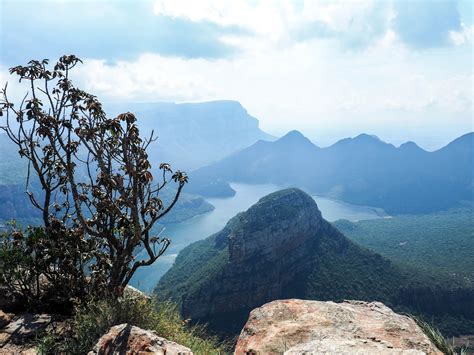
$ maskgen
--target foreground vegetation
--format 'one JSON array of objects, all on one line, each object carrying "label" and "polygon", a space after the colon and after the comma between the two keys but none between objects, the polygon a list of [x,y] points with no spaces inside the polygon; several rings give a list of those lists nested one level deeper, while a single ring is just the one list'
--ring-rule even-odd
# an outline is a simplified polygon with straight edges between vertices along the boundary
[{"label": "foreground vegetation", "polygon": [[437,348],[447,355],[467,355],[469,347],[465,346],[460,348],[457,348],[446,339],[443,335],[436,327],[425,321],[420,318],[410,315],[409,316],[414,319],[417,324],[428,337]]},{"label": "foreground vegetation", "polygon": [[98,299],[92,300],[76,308],[73,317],[67,321],[67,330],[65,334],[58,335],[44,334],[37,339],[37,348],[40,354],[84,354],[91,350],[99,338],[107,332],[112,326],[127,323],[145,329],[154,331],[160,336],[189,348],[196,354],[215,354],[224,353],[227,349],[226,344],[220,342],[214,337],[207,335],[204,326],[190,326],[182,319],[175,305],[168,302],[158,302],[134,295],[128,295],[119,299]]},{"label": "foreground vegetation", "polygon": [[[64,55],[52,67],[47,59],[40,61],[32,60],[25,66],[16,66],[9,70],[30,88],[21,103],[11,103],[7,94],[7,86],[0,91],[0,127],[10,142],[7,164],[13,160],[13,152],[17,153],[17,160],[27,167],[25,178],[26,191],[31,207],[41,219],[41,224],[24,228],[14,222],[0,225],[0,287],[10,300],[4,308],[17,312],[30,312],[54,314],[61,319],[67,319],[61,331],[50,331],[37,340],[39,351],[45,354],[83,354],[88,352],[99,338],[113,326],[124,323],[155,331],[161,336],[189,347],[196,353],[218,353],[223,349],[215,339],[206,336],[203,327],[188,327],[172,304],[149,301],[141,295],[129,296],[125,291],[128,283],[138,269],[151,265],[165,252],[171,241],[154,233],[155,228],[175,205],[188,178],[184,172],[172,170],[169,164],[163,163],[153,170],[148,159],[147,147],[155,140],[152,132],[149,137],[140,136],[136,118],[130,111],[109,119],[96,97],[75,87],[69,78],[71,70],[82,62],[75,55]],[[9,174],[0,174],[0,183],[13,183]],[[0,189],[0,202],[11,193],[11,189]],[[144,250],[139,259],[135,255]]]}]

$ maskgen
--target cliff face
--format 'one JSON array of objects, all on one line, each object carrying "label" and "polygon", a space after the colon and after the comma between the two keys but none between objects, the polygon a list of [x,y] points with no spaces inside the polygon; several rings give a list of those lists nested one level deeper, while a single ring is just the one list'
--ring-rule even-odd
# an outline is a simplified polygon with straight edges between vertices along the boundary
[{"label": "cliff face", "polygon": [[299,274],[309,267],[305,261],[310,257],[311,247],[325,223],[313,199],[309,196],[296,189],[288,189],[264,198],[246,212],[238,215],[233,222],[234,226],[218,236],[217,242],[228,244],[228,260],[217,279],[209,283],[198,292],[186,295],[183,304],[183,313],[193,318],[211,318],[216,315],[250,309],[264,302],[278,298],[283,294],[292,293],[287,289]]},{"label": "cliff face", "polygon": [[233,229],[229,237],[229,261],[236,267],[244,267],[258,258],[262,260],[272,261],[278,264],[287,264],[286,257],[292,257],[296,254],[304,253],[301,247],[311,238],[312,234],[317,233],[323,222],[321,214],[312,198],[296,189],[288,189],[262,199],[245,213],[238,216],[239,226]]},{"label": "cliff face", "polygon": [[[286,189],[266,196],[248,210],[232,218],[223,230],[207,239],[193,244],[181,252],[172,268],[161,280],[156,291],[159,296],[165,298],[170,297],[181,304],[183,316],[209,323],[212,329],[231,334],[238,332],[245,321],[250,310],[272,300],[286,298],[340,299],[345,298],[380,299],[385,298],[382,289],[373,287],[389,274],[396,274],[391,268],[390,264],[377,255],[364,250],[353,244],[321,217],[320,212],[312,197],[297,189]],[[374,269],[379,272],[373,276]]]}]

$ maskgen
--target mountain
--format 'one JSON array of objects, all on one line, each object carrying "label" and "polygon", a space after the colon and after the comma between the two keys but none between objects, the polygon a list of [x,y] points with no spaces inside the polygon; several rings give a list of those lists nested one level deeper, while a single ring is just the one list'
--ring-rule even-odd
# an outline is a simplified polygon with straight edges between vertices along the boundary
[{"label": "mountain", "polygon": [[200,190],[198,185],[204,182],[209,183],[219,179],[219,191],[224,195],[233,193],[229,187],[225,189],[225,182],[272,183],[282,186],[296,186],[321,195],[355,204],[379,207],[392,214],[405,213],[421,213],[445,209],[474,199],[474,133],[469,133],[455,140],[446,146],[434,152],[427,152],[412,142],[408,142],[397,148],[391,144],[386,143],[374,136],[362,134],[354,138],[343,139],[328,148],[320,148],[313,144],[299,132],[293,131],[278,140],[273,142],[260,141],[247,148],[237,152],[222,160],[194,171],[190,175],[195,184],[192,188],[197,192],[205,195],[206,189]]},{"label": "mountain", "polygon": [[153,159],[159,162],[169,162],[176,169],[189,171],[221,159],[237,150],[247,147],[261,139],[272,141],[273,137],[260,130],[258,120],[247,112],[238,101],[213,101],[211,102],[177,104],[173,103],[148,103],[114,104],[105,105],[108,114],[113,115],[128,111],[132,112],[137,116],[142,135],[148,135],[153,129],[158,138],[157,142],[151,146],[150,155]]},{"label": "mountain", "polygon": [[388,301],[399,285],[405,281],[405,276],[388,261],[379,255],[357,246],[321,217],[321,213],[313,199],[299,189],[291,188],[273,193],[261,199],[245,212],[238,214],[228,222],[224,229],[204,240],[192,244],[180,252],[173,267],[162,277],[155,291],[160,298],[170,298],[180,304],[183,315],[195,321],[209,323],[210,329],[229,334],[239,331],[246,319],[250,310],[274,299],[295,298],[329,300],[355,299]]}]

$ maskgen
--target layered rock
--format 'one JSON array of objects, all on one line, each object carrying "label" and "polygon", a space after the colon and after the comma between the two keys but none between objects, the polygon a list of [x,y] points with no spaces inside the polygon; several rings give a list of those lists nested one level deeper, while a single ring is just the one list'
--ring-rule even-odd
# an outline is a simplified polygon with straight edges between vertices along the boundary
[{"label": "layered rock", "polygon": [[311,301],[291,299],[274,301],[252,311],[247,322],[240,335],[235,351],[235,355],[252,354],[285,354],[289,355],[306,354],[409,354],[443,354],[431,342],[428,338],[411,318],[397,314],[381,303],[377,302],[346,301],[342,303]]},{"label": "layered rock", "polygon": [[168,340],[160,337],[154,332],[149,330],[144,330],[138,327],[127,324],[122,324],[113,327],[104,335],[100,338],[93,350],[89,352],[89,355],[102,355],[129,354],[184,355],[193,355],[190,349]]}]

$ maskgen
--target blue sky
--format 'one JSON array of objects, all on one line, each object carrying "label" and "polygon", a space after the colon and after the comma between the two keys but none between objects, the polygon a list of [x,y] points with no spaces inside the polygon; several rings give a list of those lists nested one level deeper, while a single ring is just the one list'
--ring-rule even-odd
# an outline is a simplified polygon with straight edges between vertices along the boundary
[{"label": "blue sky", "polygon": [[238,100],[260,121],[263,129],[279,136],[292,128],[300,130],[321,145],[329,144],[339,138],[365,132],[378,135],[383,139],[398,144],[406,140],[415,140],[428,149],[435,148],[463,133],[473,130],[473,10],[471,1],[422,0],[364,1],[293,0],[226,0],[74,1],[63,0],[45,1],[0,0],[0,82],[8,80],[8,67],[36,58],[55,58],[66,53],[74,53],[85,60],[76,77],[77,84],[106,101],[172,101],[183,102],[222,99]]}]

